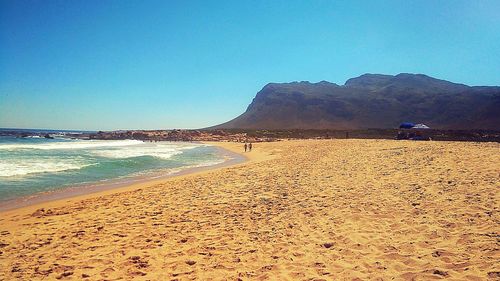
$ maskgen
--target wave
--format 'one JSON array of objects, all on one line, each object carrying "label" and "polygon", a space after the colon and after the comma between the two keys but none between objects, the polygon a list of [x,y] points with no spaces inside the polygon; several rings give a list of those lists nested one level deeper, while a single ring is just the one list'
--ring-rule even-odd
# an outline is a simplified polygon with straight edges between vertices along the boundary
[{"label": "wave", "polygon": [[149,144],[147,143],[143,145],[123,148],[105,149],[94,150],[92,153],[98,156],[108,158],[118,158],[118,159],[139,157],[144,156],[149,156],[158,158],[163,159],[168,159],[176,155],[183,153],[183,151],[203,146],[205,145],[194,145],[172,144]]},{"label": "wave", "polygon": [[[99,163],[130,163],[119,161],[123,159],[135,158],[143,156],[149,156],[162,160],[166,160],[187,150],[207,146],[203,144],[162,142],[154,143],[132,140],[108,141],[94,140],[90,141],[75,140],[77,141],[50,142],[38,143],[28,143],[4,144],[0,145],[0,178],[15,177],[21,177],[27,175],[45,173],[53,173],[70,170],[78,170],[88,166],[95,165]],[[143,165],[158,165],[152,162],[147,164],[141,164],[135,160],[128,169],[140,168]],[[112,162],[104,161],[95,157],[103,158],[107,158]]]},{"label": "wave", "polygon": [[143,143],[142,141],[134,140],[119,140],[115,141],[101,140],[91,140],[87,141],[79,140],[73,141],[67,141],[46,143],[36,144],[4,144],[0,145],[0,150],[6,150],[29,149],[51,150],[72,149],[87,149],[91,148],[112,147],[120,147],[138,145]]},{"label": "wave", "polygon": [[85,167],[95,165],[94,163],[83,163],[78,161],[64,160],[58,160],[36,159],[38,160],[22,161],[18,161],[0,162],[0,177],[9,177],[22,176],[30,174],[42,173],[59,172],[69,170],[76,170],[81,169]]}]

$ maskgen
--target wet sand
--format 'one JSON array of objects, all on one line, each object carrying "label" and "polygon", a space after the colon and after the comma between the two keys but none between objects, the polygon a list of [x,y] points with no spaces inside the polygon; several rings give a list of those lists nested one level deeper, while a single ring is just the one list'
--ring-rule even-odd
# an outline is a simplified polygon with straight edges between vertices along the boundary
[{"label": "wet sand", "polygon": [[[499,226],[500,188],[500,143],[422,142],[376,140],[311,140],[256,144],[244,164],[165,179],[68,199],[50,202],[0,213],[0,280],[82,279],[89,280],[249,280],[362,280],[366,279],[427,280],[437,279],[458,280],[498,280],[500,276]],[[241,152],[241,144],[221,143],[226,148]]]}]

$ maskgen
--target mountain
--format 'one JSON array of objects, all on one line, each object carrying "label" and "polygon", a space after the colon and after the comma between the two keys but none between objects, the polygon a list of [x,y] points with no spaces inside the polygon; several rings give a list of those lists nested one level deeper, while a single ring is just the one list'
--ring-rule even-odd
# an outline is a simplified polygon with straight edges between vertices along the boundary
[{"label": "mountain", "polygon": [[347,80],[343,86],[324,81],[317,83],[306,82],[276,83],[267,84],[256,96],[243,114],[228,122],[213,127],[211,128],[268,129],[356,129],[379,128],[394,128],[404,121],[426,124],[432,128],[441,129],[487,129],[500,130],[500,87],[484,86],[468,86],[434,78],[421,74],[412,74],[403,73],[396,75],[366,74]]}]

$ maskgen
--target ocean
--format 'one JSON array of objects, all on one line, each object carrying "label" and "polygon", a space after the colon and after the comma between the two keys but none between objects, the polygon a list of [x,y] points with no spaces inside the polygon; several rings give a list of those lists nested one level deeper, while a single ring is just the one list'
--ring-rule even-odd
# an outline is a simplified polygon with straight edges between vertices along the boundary
[{"label": "ocean", "polygon": [[105,184],[120,181],[126,181],[137,177],[160,176],[172,174],[188,168],[215,165],[225,161],[225,156],[221,154],[218,148],[198,143],[182,142],[145,142],[137,140],[91,140],[71,139],[63,136],[50,139],[35,136],[19,138],[12,136],[0,136],[0,202],[62,189],[69,187],[74,188],[81,186]]}]

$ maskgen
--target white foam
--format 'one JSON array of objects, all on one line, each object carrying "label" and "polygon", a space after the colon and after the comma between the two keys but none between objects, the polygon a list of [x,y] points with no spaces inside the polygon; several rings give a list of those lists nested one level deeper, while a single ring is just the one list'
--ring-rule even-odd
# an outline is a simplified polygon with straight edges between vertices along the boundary
[{"label": "white foam", "polygon": [[88,162],[98,162],[98,160],[92,160],[88,159],[88,154],[101,157],[119,159],[131,158],[143,156],[150,156],[162,159],[168,159],[176,155],[183,153],[183,151],[199,147],[206,146],[202,144],[161,142],[155,143],[145,142],[133,140],[109,141],[71,141],[36,144],[10,144],[0,145],[0,149],[6,150],[10,149],[14,150],[19,149],[60,150],[65,149],[69,150],[78,149],[82,149],[83,155],[69,158],[61,157],[60,151],[53,155],[38,155],[38,153],[29,159],[25,158],[6,158],[0,159],[0,178],[4,177],[19,177],[30,174],[57,172],[69,170],[78,170],[93,164]]},{"label": "white foam", "polygon": [[165,143],[145,143],[140,145],[123,148],[98,149],[91,152],[96,155],[101,157],[112,158],[130,158],[144,156],[150,156],[163,159],[168,159],[175,155],[181,154],[185,150],[187,150],[202,146],[203,145],[193,145]]},{"label": "white foam", "polygon": [[71,141],[57,142],[38,144],[6,144],[0,145],[0,149],[8,150],[25,149],[55,150],[66,149],[85,149],[105,147],[120,147],[138,145],[143,144],[143,141],[133,140],[118,140],[114,141],[100,140],[73,140]]},{"label": "white foam", "polygon": [[74,170],[81,169],[88,166],[95,165],[93,164],[85,163],[77,161],[59,159],[56,161],[52,159],[51,160],[43,159],[37,159],[35,160],[25,161],[15,160],[17,161],[11,160],[9,162],[1,161],[0,164],[0,177],[9,177],[22,176],[30,174],[40,173],[57,172],[69,170]]},{"label": "white foam", "polygon": [[126,149],[104,150],[99,150],[93,151],[93,154],[103,157],[110,158],[130,158],[144,156],[150,156],[164,159],[168,159],[175,155],[182,153],[182,150],[165,149],[149,148],[137,148],[133,147],[133,148]]}]

